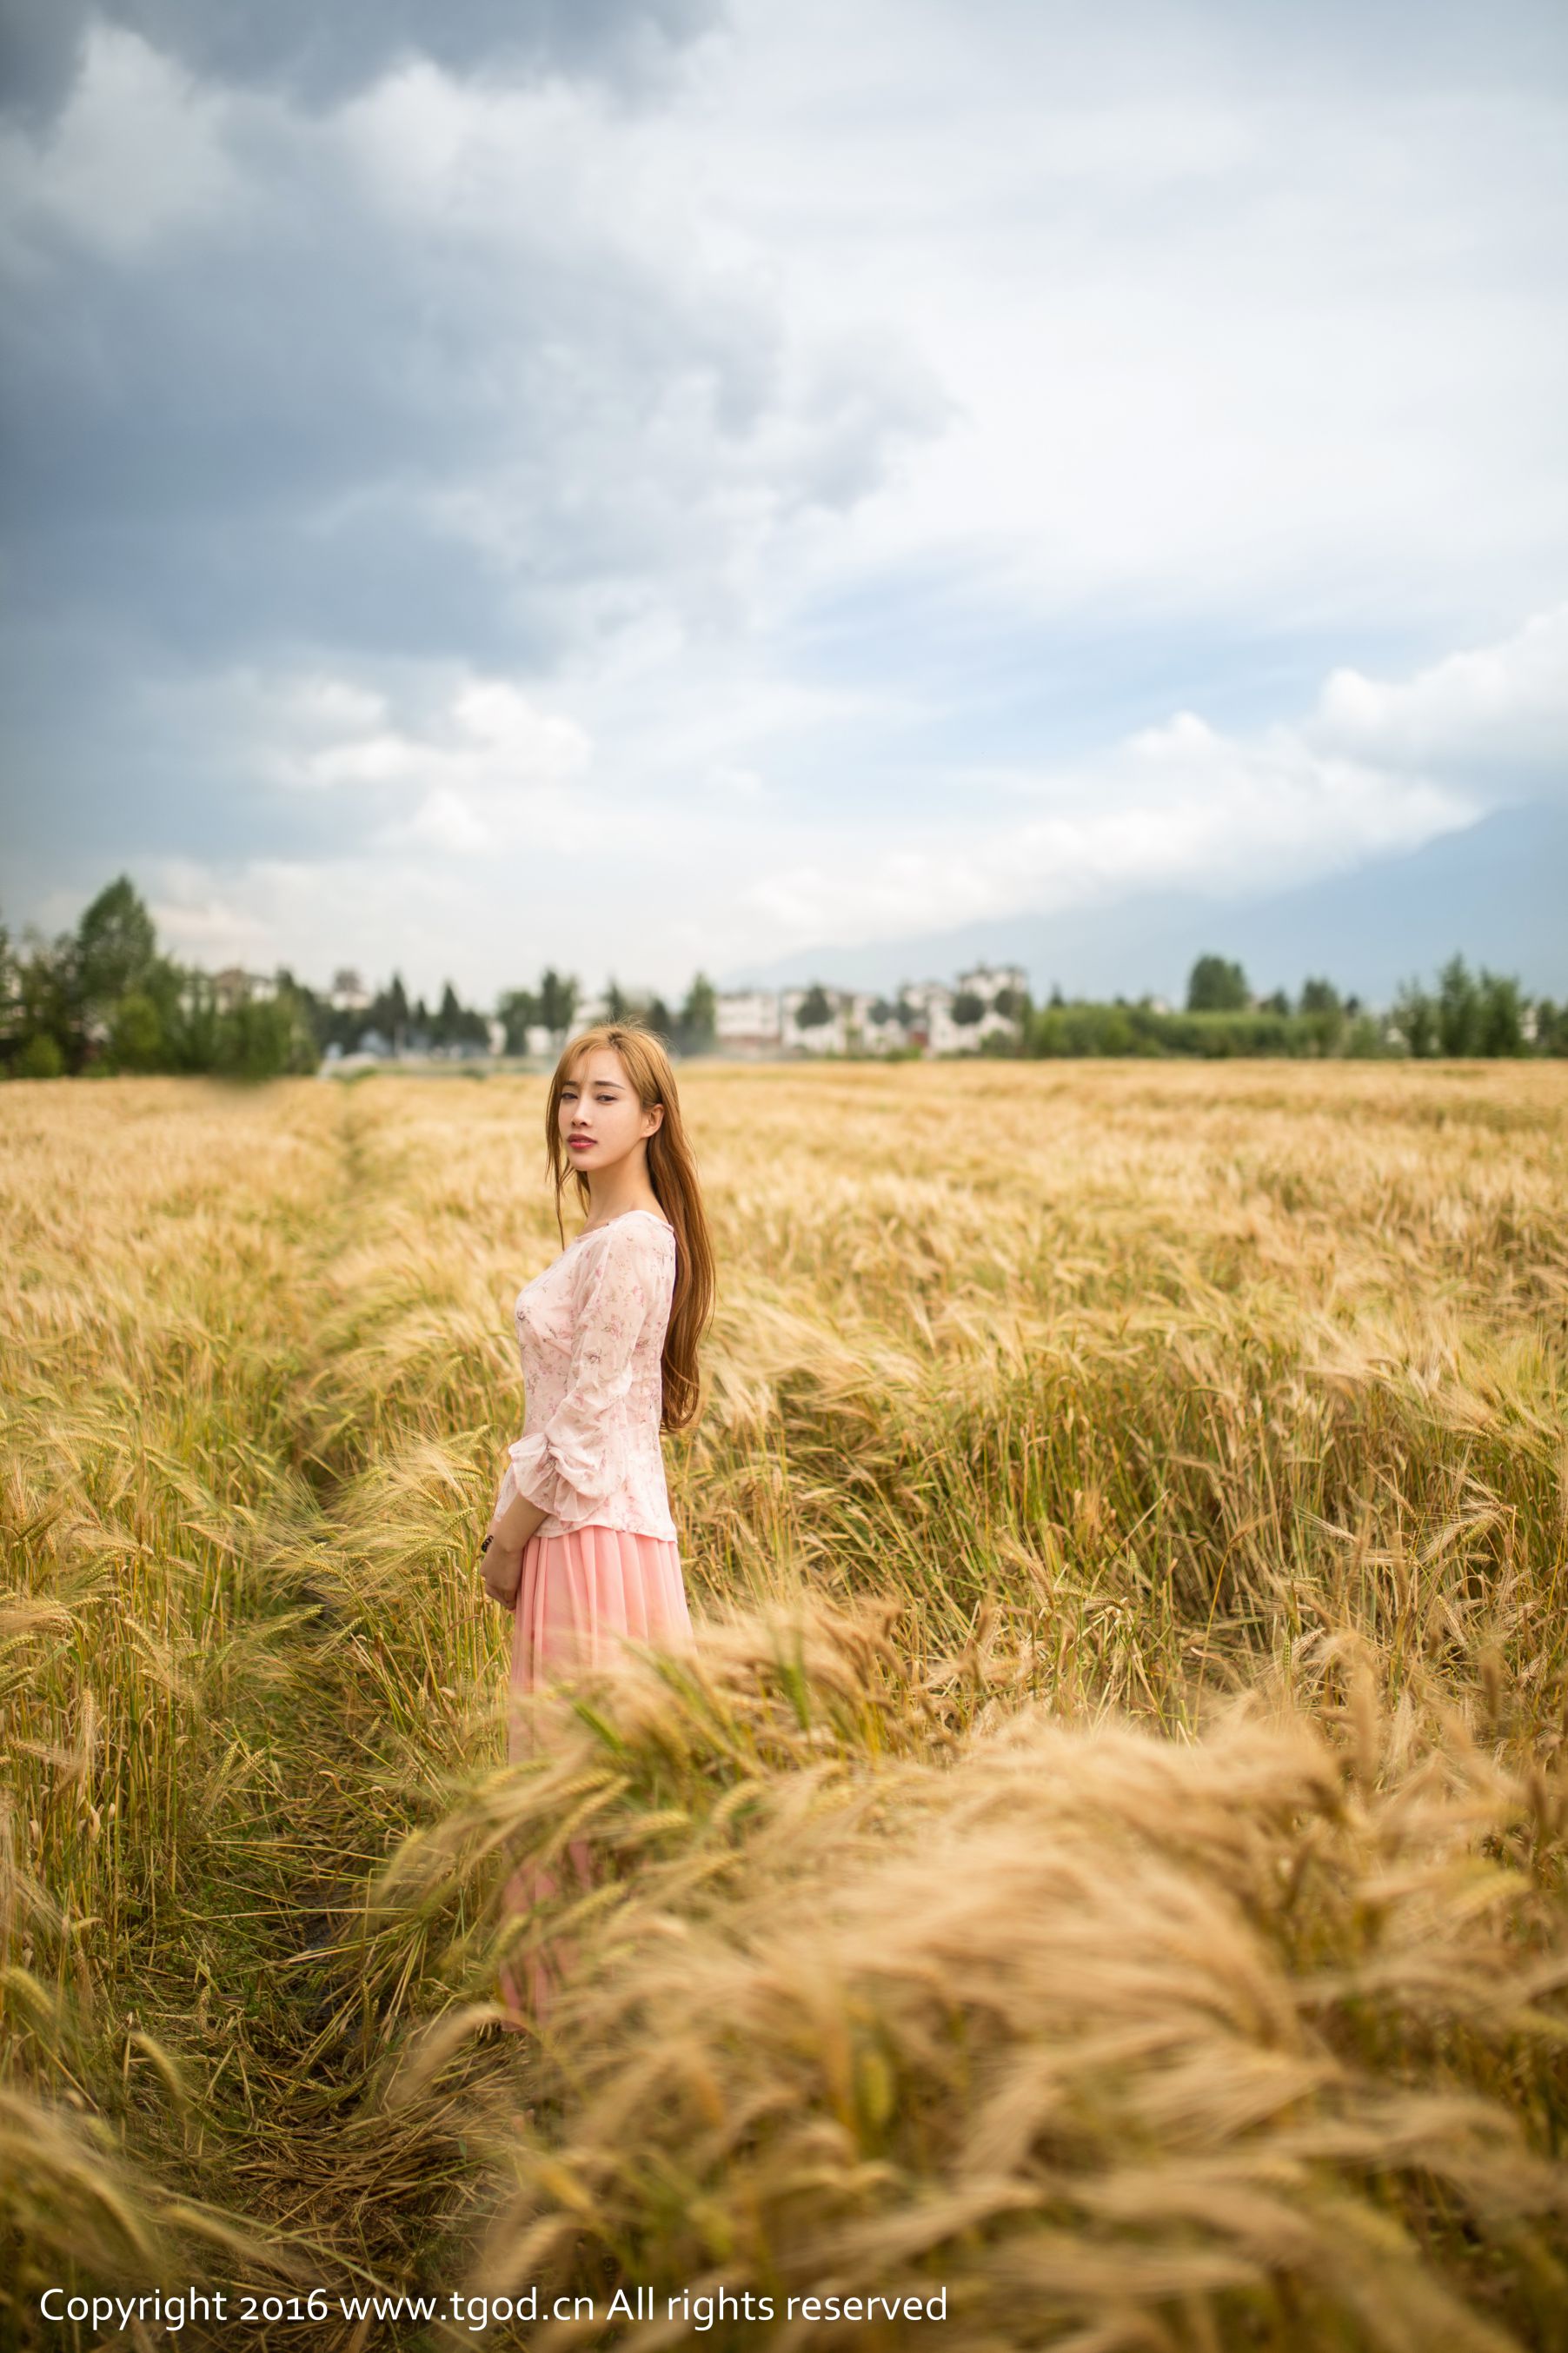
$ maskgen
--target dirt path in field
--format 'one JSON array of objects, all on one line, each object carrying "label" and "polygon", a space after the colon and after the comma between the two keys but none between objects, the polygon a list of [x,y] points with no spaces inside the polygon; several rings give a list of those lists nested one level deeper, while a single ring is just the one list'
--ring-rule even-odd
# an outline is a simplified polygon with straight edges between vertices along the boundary
[{"label": "dirt path in field", "polygon": [[[254,1589],[258,1609],[273,1622],[265,1689],[251,1693],[234,1730],[267,1757],[269,1794],[249,1834],[231,1847],[232,1974],[216,1993],[244,2018],[243,2032],[207,2117],[197,2192],[300,2245],[312,2284],[336,2293],[402,2292],[419,2286],[419,2263],[470,2174],[459,2113],[388,2117],[369,2096],[386,2056],[385,1997],[366,1987],[363,1945],[365,1885],[413,1820],[388,1758],[364,1608],[355,1596],[340,1507],[355,1471],[349,1452],[331,1437],[342,1419],[330,1356],[306,1354],[295,1373],[291,1400],[298,1481],[277,1504],[267,1579]],[[299,1322],[309,1332],[328,1324],[340,1301],[334,1271],[396,1179],[395,1159],[361,1089],[343,1087],[339,1109],[337,1182],[299,1260]],[[346,2335],[360,2348],[374,2337],[313,2327],[311,2341],[331,2349]],[[300,2330],[285,2321],[253,2340],[297,2345]]]}]

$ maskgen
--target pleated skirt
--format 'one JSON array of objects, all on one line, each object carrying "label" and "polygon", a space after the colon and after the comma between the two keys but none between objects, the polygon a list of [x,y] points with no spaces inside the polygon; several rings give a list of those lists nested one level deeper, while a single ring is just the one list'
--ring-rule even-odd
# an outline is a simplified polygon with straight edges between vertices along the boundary
[{"label": "pleated skirt", "polygon": [[[607,1663],[622,1639],[670,1650],[691,1649],[694,1641],[677,1541],[591,1525],[571,1532],[531,1538],[524,1551],[515,1606],[510,1686],[520,1700],[563,1675]],[[554,1958],[537,1947],[518,1968],[503,1967],[499,1984],[510,2023],[519,2028],[542,2027],[548,2019],[559,1966],[570,1965],[570,1949],[558,1946]],[[509,1911],[525,1915],[562,1892],[558,1875],[541,1865],[525,1864],[508,1880],[502,1903]],[[588,1841],[576,1838],[567,1848],[573,1882],[584,1891],[594,1883]],[[530,1755],[532,1734],[525,1708],[513,1711],[508,1751],[514,1763]]]},{"label": "pleated skirt", "polygon": [[670,1648],[690,1645],[692,1633],[677,1541],[591,1525],[564,1534],[535,1537],[526,1546],[516,1601],[510,1671],[511,1689],[519,1694],[540,1688],[558,1675],[606,1663],[620,1639]]}]

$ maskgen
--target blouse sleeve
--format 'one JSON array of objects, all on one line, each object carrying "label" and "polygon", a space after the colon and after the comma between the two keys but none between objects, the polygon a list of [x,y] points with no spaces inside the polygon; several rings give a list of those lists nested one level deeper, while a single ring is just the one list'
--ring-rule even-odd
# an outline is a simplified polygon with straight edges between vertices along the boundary
[{"label": "blouse sleeve", "polygon": [[[574,1335],[567,1385],[559,1406],[541,1429],[509,1445],[510,1488],[568,1525],[581,1524],[626,1482],[626,1419],[616,1409],[632,1386],[634,1349],[656,1299],[655,1263],[641,1220],[629,1220],[618,1234],[612,1226],[596,1250],[584,1251],[574,1298]],[[509,1499],[504,1480],[500,1504]]]}]

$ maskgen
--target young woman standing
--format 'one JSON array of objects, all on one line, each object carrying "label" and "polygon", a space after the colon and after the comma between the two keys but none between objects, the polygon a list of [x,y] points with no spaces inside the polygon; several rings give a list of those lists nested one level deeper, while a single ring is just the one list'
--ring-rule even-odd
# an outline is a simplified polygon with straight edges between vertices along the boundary
[{"label": "young woman standing", "polygon": [[[673,1071],[661,1042],[647,1030],[619,1023],[596,1025],[568,1043],[552,1080],[545,1134],[563,1252],[518,1298],[513,1314],[527,1398],[523,1436],[510,1444],[483,1552],[486,1591],[514,1614],[510,1683],[519,1695],[539,1689],[557,1672],[599,1663],[620,1639],[676,1649],[693,1640],[674,1524],[669,1512],[659,1434],[690,1426],[699,1407],[698,1343],[712,1310],[714,1265],[694,1162],[683,1130]],[[509,1883],[508,1904],[524,1910],[555,1892],[552,1876],[534,1867]],[[570,1168],[587,1223],[565,1244],[560,1204]],[[546,1974],[537,1961],[529,1973],[534,2021],[549,2005]],[[514,1759],[526,1750],[528,1729],[514,1716],[510,1746]],[[502,1995],[521,2023],[516,1980],[503,1971]],[[588,1879],[588,1848],[579,1840],[570,1849],[581,1879]]]}]

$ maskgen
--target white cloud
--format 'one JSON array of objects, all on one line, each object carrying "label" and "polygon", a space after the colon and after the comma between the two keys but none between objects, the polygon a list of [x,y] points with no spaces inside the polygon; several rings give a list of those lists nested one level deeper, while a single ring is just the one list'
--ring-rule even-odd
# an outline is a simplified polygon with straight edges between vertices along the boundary
[{"label": "white cloud", "polygon": [[486,851],[495,846],[491,830],[469,799],[451,786],[442,785],[428,791],[410,817],[382,827],[375,838],[378,845],[395,849],[423,847],[444,856],[468,856]]},{"label": "white cloud", "polygon": [[1528,797],[1538,766],[1563,779],[1568,735],[1568,607],[1532,617],[1509,640],[1456,654],[1405,681],[1376,681],[1349,671],[1333,672],[1307,722],[1228,735],[1189,710],[1131,734],[1089,762],[1006,780],[1013,801],[1033,802],[1038,813],[986,826],[973,817],[941,834],[856,856],[847,839],[833,860],[782,860],[743,892],[743,902],[790,946],[898,936],[974,919],[1102,903],[1167,888],[1235,898],[1330,874],[1469,825],[1497,800]]},{"label": "white cloud", "polygon": [[769,788],[761,775],[751,767],[721,764],[707,771],[707,781],[717,795],[738,802],[755,802],[767,798]]},{"label": "white cloud", "polygon": [[176,234],[212,224],[234,204],[242,185],[226,148],[227,103],[195,86],[188,74],[133,34],[95,22],[88,32],[83,69],[68,104],[51,129],[38,136],[15,126],[0,131],[0,204],[9,223],[5,236],[11,265],[26,267],[40,231],[56,230],[122,263],[154,255]]},{"label": "white cloud", "polygon": [[[469,865],[431,856],[416,842],[330,867],[285,859],[258,859],[238,866],[187,860],[153,861],[150,903],[164,944],[210,969],[231,961],[261,972],[285,965],[319,987],[341,965],[355,966],[370,976],[400,970],[416,994],[437,992],[449,976],[468,996],[475,993],[474,934],[496,917],[495,902]],[[506,956],[503,970],[513,980],[530,976],[531,958]],[[479,994],[496,985],[487,977]]]},{"label": "white cloud", "polygon": [[268,683],[265,691],[273,709],[284,716],[291,733],[333,739],[376,730],[387,724],[389,714],[385,695],[355,681],[322,674]]},{"label": "white cloud", "polygon": [[[707,108],[668,126],[692,144],[721,217],[777,257],[795,320],[814,329],[868,320],[911,341],[963,415],[855,524],[854,552],[881,565],[985,559],[1019,601],[1051,617],[1094,600],[1181,617],[1267,604],[1310,626],[1399,612],[1460,628],[1561,594],[1568,512],[1563,342],[1552,286],[1568,221],[1563,100],[1549,78],[1494,83],[1507,44],[1477,44],[1475,85],[1426,78],[1414,25],[1405,71],[1364,76],[1303,17],[1247,51],[1242,27],[1195,5],[1146,13],[1137,28],[1045,8],[973,10],[892,0],[799,0],[787,13],[740,0],[741,37],[710,72]],[[830,54],[831,107],[813,96]]]},{"label": "white cloud", "polygon": [[[226,729],[254,735],[254,758],[336,818],[331,857],[313,865],[274,857],[165,869],[157,914],[173,944],[201,960],[288,961],[309,977],[348,961],[379,974],[398,964],[411,986],[429,990],[448,975],[481,999],[556,961],[596,987],[611,970],[625,983],[679,991],[699,965],[713,973],[815,945],[885,941],[1009,914],[1111,906],[1135,894],[1174,889],[1232,901],[1340,871],[1467,827],[1523,778],[1561,620],[1553,611],[1493,645],[1463,649],[1406,679],[1362,679],[1352,695],[1335,672],[1300,722],[1228,731],[1185,708],[1073,761],[1026,769],[973,765],[943,772],[898,811],[864,809],[851,791],[831,811],[805,816],[785,785],[718,752],[725,722],[739,738],[750,697],[725,712],[715,681],[710,726],[658,794],[637,788],[639,712],[629,704],[605,741],[507,679],[471,675],[413,681],[385,698],[331,674],[242,681]],[[770,713],[773,739],[807,766],[876,712],[784,701]]]},{"label": "white cloud", "polygon": [[342,681],[314,681],[284,693],[283,707],[320,732],[335,719],[329,740],[274,750],[278,772],[315,788],[357,792],[365,804],[363,839],[369,846],[394,851],[416,848],[458,859],[475,857],[527,839],[542,849],[570,850],[586,839],[591,820],[574,791],[591,768],[594,745],[585,731],[570,718],[542,709],[509,681],[476,676],[458,684],[433,724],[420,730],[391,724],[384,702]]},{"label": "white cloud", "polygon": [[1568,602],[1532,617],[1514,637],[1498,645],[1455,653],[1403,681],[1375,681],[1351,668],[1335,670],[1325,684],[1309,735],[1389,765],[1463,774],[1471,790],[1502,798],[1518,798],[1528,789],[1568,791]]},{"label": "white cloud", "polygon": [[1253,742],[1226,738],[1185,713],[1167,730],[1121,745],[1101,759],[1038,781],[1037,797],[1056,806],[1022,824],[959,826],[917,847],[869,848],[864,858],[847,840],[831,864],[813,860],[782,867],[745,890],[743,902],[777,928],[779,947],[899,936],[981,918],[1116,902],[1142,892],[1175,888],[1233,897],[1341,870],[1375,853],[1408,848],[1470,821],[1476,811],[1461,794],[1353,763],[1314,756],[1289,730],[1272,730]]},{"label": "white cloud", "polygon": [[173,860],[163,861],[160,871],[161,892],[151,899],[150,907],[162,947],[174,955],[210,969],[234,964],[267,970],[271,963],[271,928],[261,914],[216,892],[210,874],[196,861]]}]

